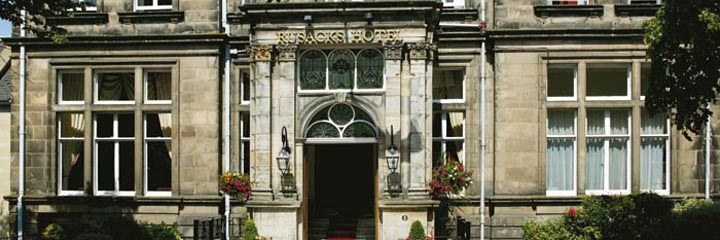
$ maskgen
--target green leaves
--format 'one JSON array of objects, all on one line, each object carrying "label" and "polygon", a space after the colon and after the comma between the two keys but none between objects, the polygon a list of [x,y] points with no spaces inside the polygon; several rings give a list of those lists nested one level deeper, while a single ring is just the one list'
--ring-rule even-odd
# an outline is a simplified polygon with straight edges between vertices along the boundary
[{"label": "green leaves", "polygon": [[716,102],[717,95],[720,91],[720,69],[720,2],[703,0],[670,0],[658,12],[655,18],[644,23],[643,27],[645,31],[645,42],[648,46],[648,58],[652,61],[650,86],[648,95],[646,99],[646,106],[650,113],[667,113],[671,116],[671,120],[687,139],[691,139],[689,133],[699,134],[705,126],[707,119],[712,113],[707,107]]},{"label": "green leaves", "polygon": [[66,41],[67,30],[45,20],[49,17],[71,17],[74,10],[85,10],[85,4],[74,2],[70,0],[4,0],[0,2],[0,19],[4,19],[10,21],[15,26],[20,26],[22,22],[21,11],[26,10],[26,24],[25,28],[28,32],[36,35],[37,37],[49,39],[57,43],[62,43]]}]

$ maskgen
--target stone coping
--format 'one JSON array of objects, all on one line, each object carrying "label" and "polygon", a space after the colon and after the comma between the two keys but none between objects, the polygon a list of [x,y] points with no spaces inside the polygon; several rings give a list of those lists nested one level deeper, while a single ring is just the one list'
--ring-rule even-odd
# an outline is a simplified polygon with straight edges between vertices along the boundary
[{"label": "stone coping", "polygon": [[663,5],[659,4],[617,4],[614,6],[615,10],[615,14],[618,16],[655,16],[656,12]]},{"label": "stone coping", "polygon": [[[418,1],[389,1],[367,2],[363,1],[357,2],[352,1],[334,2],[270,3],[256,3],[246,4],[238,8],[242,12],[233,14],[229,17],[230,23],[247,23],[270,24],[284,23],[288,24],[295,23],[304,23],[305,19],[304,16],[310,15],[312,18],[311,22],[316,23],[329,22],[334,23],[341,19],[345,22],[370,22],[379,23],[388,21],[395,22],[426,20],[430,22],[437,22],[440,17],[442,10],[442,3],[433,1],[423,0]],[[365,13],[372,13],[372,20],[365,19]]]},{"label": "stone coping", "polygon": [[441,201],[429,199],[385,199],[378,201],[378,208],[388,208],[390,209],[395,208],[420,208],[431,207],[439,205]]},{"label": "stone coping", "polygon": [[[223,197],[219,196],[185,196],[157,197],[131,196],[53,196],[27,195],[23,198],[23,202],[30,205],[55,204],[74,204],[97,205],[115,204],[130,205],[212,205],[216,205],[223,201]],[[9,195],[2,197],[12,204],[17,204],[17,195]],[[232,199],[232,204],[236,206],[245,205],[237,200]]]},{"label": "stone coping", "polygon": [[537,30],[519,29],[511,29],[489,30],[487,32],[487,38],[490,40],[515,40],[538,39],[615,39],[633,39],[642,40],[644,36],[643,30],[638,28],[639,29],[541,29]]},{"label": "stone coping", "polygon": [[[197,44],[200,43],[214,43],[221,44],[225,42],[227,38],[225,34],[219,33],[212,33],[210,34],[170,34],[136,35],[132,35],[112,36],[108,35],[98,36],[67,36],[68,41],[63,45],[81,45],[85,46],[93,44],[103,45],[112,44],[116,45],[121,44],[158,44],[181,43]],[[9,46],[30,45],[49,45],[56,46],[57,44],[48,39],[33,37],[27,37],[23,38],[17,37],[10,37],[8,38],[2,38],[2,41]]]},{"label": "stone coping", "polygon": [[275,201],[255,200],[251,200],[249,201],[248,201],[246,206],[249,208],[282,208],[293,209],[300,208],[302,205],[302,201]]},{"label": "stone coping", "polygon": [[598,17],[603,15],[604,9],[602,5],[547,5],[543,4],[541,5],[534,5],[535,15],[539,17],[553,17],[557,16],[584,17],[593,16]]}]

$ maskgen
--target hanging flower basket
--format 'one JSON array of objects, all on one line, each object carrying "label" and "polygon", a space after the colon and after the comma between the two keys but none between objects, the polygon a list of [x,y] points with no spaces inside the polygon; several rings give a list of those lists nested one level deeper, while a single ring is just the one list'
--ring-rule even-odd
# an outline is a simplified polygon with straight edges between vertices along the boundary
[{"label": "hanging flower basket", "polygon": [[429,188],[428,193],[435,199],[442,199],[452,194],[458,194],[466,188],[472,183],[472,171],[467,171],[461,163],[455,160],[448,158],[445,163],[433,169],[432,181],[429,184]]},{"label": "hanging flower basket", "polygon": [[227,194],[243,202],[246,202],[252,194],[251,192],[252,190],[249,176],[233,172],[226,172],[220,177],[219,184],[219,191],[223,193]]}]

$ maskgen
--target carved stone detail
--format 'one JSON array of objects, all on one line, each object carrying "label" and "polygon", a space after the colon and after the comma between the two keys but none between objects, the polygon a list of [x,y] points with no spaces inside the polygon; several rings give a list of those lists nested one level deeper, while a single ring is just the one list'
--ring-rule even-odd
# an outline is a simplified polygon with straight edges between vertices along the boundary
[{"label": "carved stone detail", "polygon": [[428,54],[428,59],[432,61],[433,60],[435,59],[437,52],[437,44],[433,43],[431,44],[427,44],[426,47]]},{"label": "carved stone detail", "polygon": [[291,44],[284,44],[282,45],[277,45],[276,48],[277,48],[279,53],[278,56],[279,61],[295,61],[296,59],[297,45]]},{"label": "carved stone detail", "polygon": [[399,40],[394,40],[396,41],[388,41],[383,43],[385,50],[385,56],[386,60],[402,60],[403,56],[403,48],[404,44],[403,42]]},{"label": "carved stone detail", "polygon": [[428,47],[426,42],[417,42],[415,43],[408,43],[408,49],[410,53],[410,59],[413,60],[422,60],[427,58],[427,49]]},{"label": "carved stone detail", "polygon": [[256,45],[252,45],[248,47],[248,51],[249,57],[251,61],[271,61],[272,52],[273,48],[271,45],[264,45],[258,44]]}]

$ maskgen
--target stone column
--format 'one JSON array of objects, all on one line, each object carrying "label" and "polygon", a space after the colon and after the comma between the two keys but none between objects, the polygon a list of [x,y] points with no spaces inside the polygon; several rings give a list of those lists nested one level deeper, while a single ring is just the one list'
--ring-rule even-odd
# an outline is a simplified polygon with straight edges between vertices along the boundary
[{"label": "stone column", "polygon": [[432,125],[426,125],[427,115],[426,111],[427,105],[426,83],[427,59],[428,55],[427,50],[430,45],[425,42],[418,42],[414,43],[408,43],[408,47],[410,60],[409,89],[412,94],[409,96],[410,104],[409,115],[410,121],[409,142],[410,164],[410,186],[408,196],[410,198],[427,198],[425,174],[426,176],[426,148],[427,150],[426,136],[427,128]]},{"label": "stone column", "polygon": [[251,63],[251,92],[250,119],[252,128],[250,129],[251,135],[250,147],[251,151],[250,155],[251,165],[250,173],[251,179],[254,183],[253,190],[254,195],[253,198],[257,200],[272,200],[271,167],[272,167],[271,138],[271,110],[272,104],[271,99],[272,95],[271,82],[271,62],[272,46],[266,45],[255,44],[247,48]]},{"label": "stone column", "polygon": [[[399,147],[402,140],[400,132],[401,128],[401,77],[403,54],[404,43],[400,41],[384,42],[385,60],[385,77],[386,81],[385,85],[386,89],[385,100],[385,123],[383,131],[387,133],[385,137],[386,144],[383,147],[381,144],[381,157],[385,157],[386,152],[391,143],[391,136],[394,135],[395,145]],[[381,159],[379,168],[378,183],[382,191],[389,193],[389,184],[388,179],[390,172],[388,169],[387,162]],[[393,126],[395,132],[390,132],[390,126]],[[404,153],[401,148],[401,154],[406,156],[406,150]],[[393,180],[395,185],[398,179]],[[405,167],[400,170],[404,172]]]},{"label": "stone column", "polygon": [[297,45],[276,45],[278,52],[278,65],[274,73],[277,78],[273,78],[271,88],[273,93],[272,100],[272,125],[270,125],[272,130],[271,141],[272,156],[271,161],[275,160],[283,144],[281,140],[282,128],[284,125],[287,129],[287,133],[288,145],[293,152],[290,156],[290,172],[291,176],[284,176],[276,166],[271,169],[273,182],[273,191],[275,195],[275,199],[285,199],[294,197],[296,183],[293,183],[297,172],[292,163],[295,161],[294,136],[295,129],[294,124],[295,109],[294,95],[295,79],[294,79]]}]

